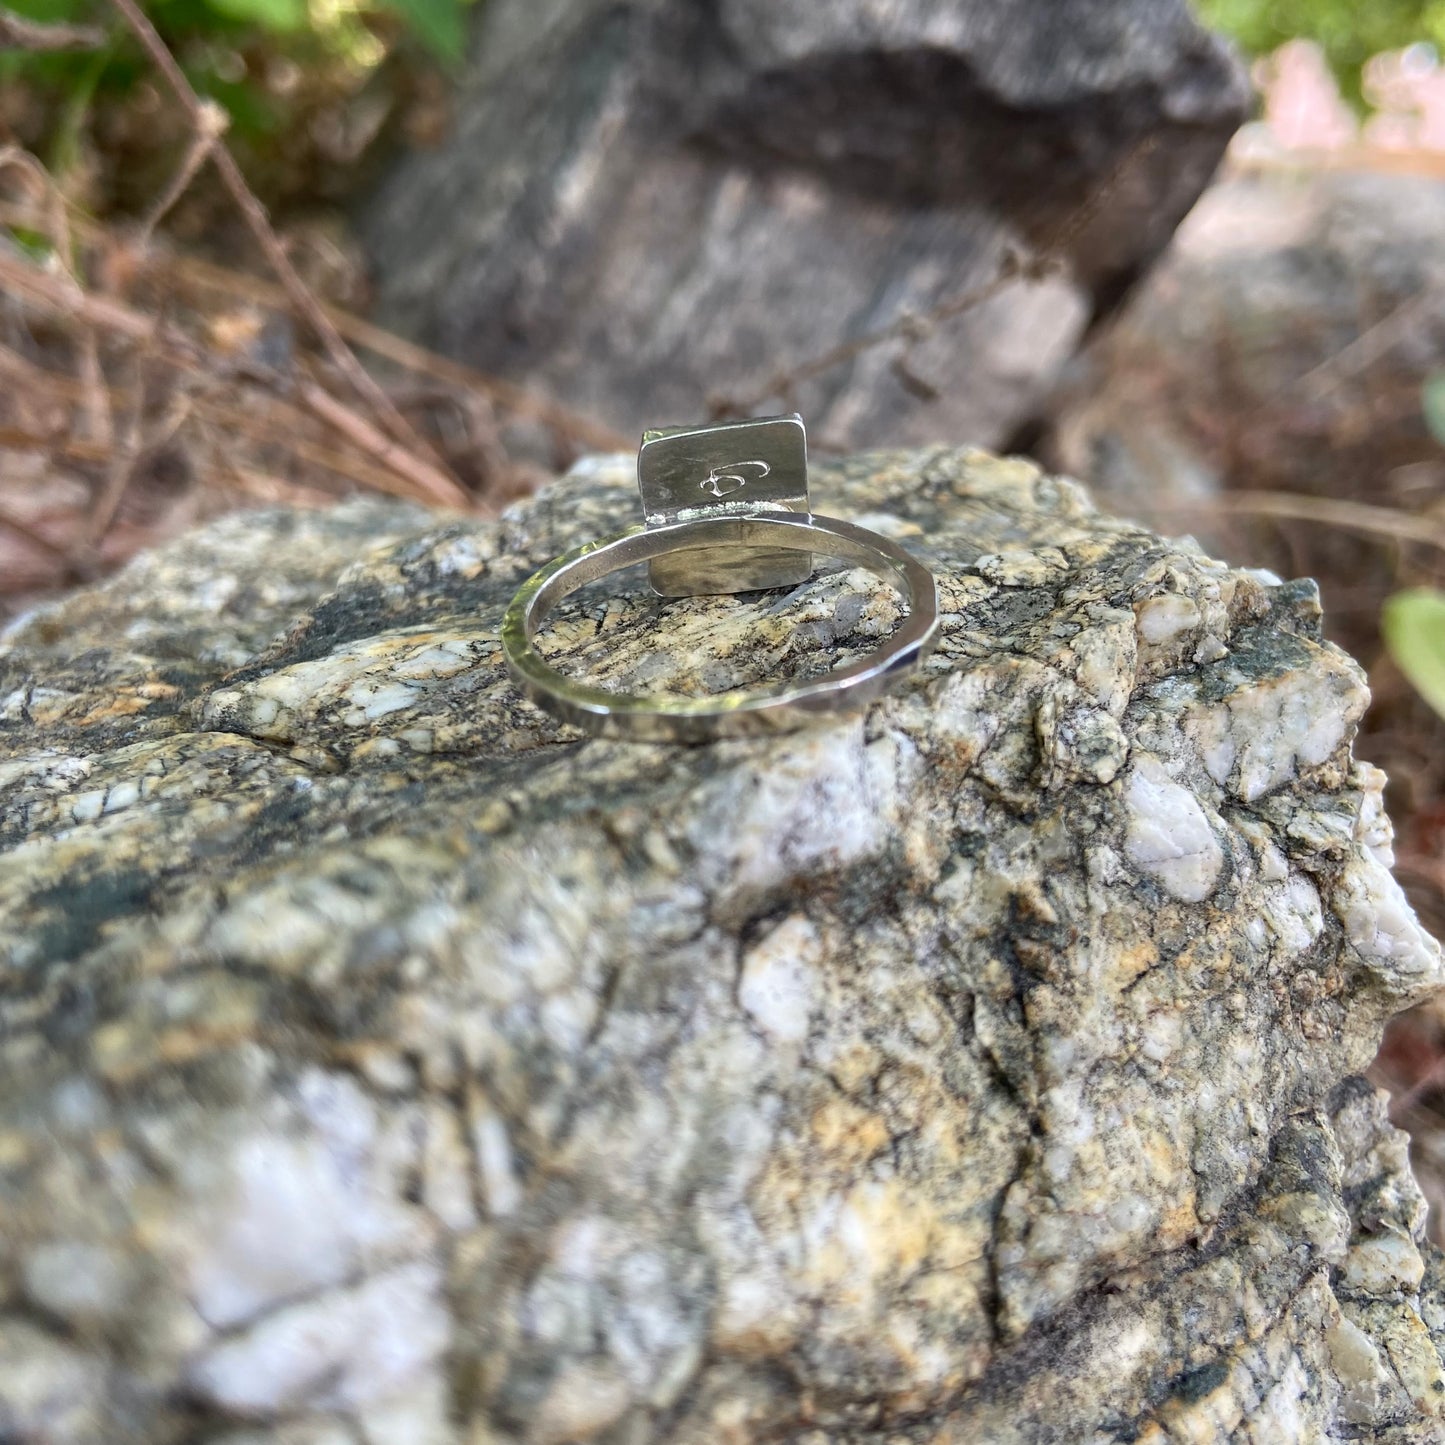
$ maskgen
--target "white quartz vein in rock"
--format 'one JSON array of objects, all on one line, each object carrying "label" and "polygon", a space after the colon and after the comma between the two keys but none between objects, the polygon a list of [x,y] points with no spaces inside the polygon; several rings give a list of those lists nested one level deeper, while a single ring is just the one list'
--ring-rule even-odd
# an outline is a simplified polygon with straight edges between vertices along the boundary
[{"label": "white quartz vein in rock", "polygon": [[1170,894],[1181,901],[1200,902],[1214,890],[1224,863],[1223,849],[1197,797],[1171,778],[1157,758],[1139,754],[1130,769],[1124,791],[1128,817],[1125,845],[1126,856],[1135,867],[1153,878]]}]

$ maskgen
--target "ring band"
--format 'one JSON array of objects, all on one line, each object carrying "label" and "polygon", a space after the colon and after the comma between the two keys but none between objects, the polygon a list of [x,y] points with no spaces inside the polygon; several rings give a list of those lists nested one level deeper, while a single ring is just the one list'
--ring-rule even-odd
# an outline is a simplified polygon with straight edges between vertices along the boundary
[{"label": "ring band", "polygon": [[[776,512],[755,512],[692,519],[633,528],[604,540],[585,544],[545,565],[521,586],[508,608],[502,626],[503,649],[510,674],[528,697],[564,720],[594,734],[651,741],[700,741],[786,730],[825,714],[873,700],[923,663],[938,631],[936,582],[930,571],[889,539],[840,519]],[[532,641],[553,607],[582,585],[634,564],[688,550],[734,545],[771,547],[833,556],[865,568],[897,588],[908,604],[909,616],[884,644],[867,656],[823,676],[762,689],[741,689],[703,697],[622,694],[575,681],[545,663]]]}]

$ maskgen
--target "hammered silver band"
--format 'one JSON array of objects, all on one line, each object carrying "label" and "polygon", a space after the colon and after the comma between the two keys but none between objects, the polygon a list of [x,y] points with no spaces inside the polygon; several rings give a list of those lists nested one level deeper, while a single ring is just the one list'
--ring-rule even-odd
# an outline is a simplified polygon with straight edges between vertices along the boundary
[{"label": "hammered silver band", "polygon": [[[634,528],[604,540],[583,545],[545,565],[519,589],[503,618],[502,645],[510,673],[528,697],[560,718],[594,734],[650,741],[700,741],[786,730],[876,698],[921,664],[934,642],[938,627],[936,583],[930,571],[889,539],[840,519],[780,512],[702,517]],[[868,656],[822,676],[762,689],[749,689],[704,696],[622,694],[575,681],[548,665],[532,642],[552,608],[578,587],[628,566],[690,550],[720,547],[757,547],[828,555],[865,568],[896,588],[906,600],[910,615],[888,640]]]}]

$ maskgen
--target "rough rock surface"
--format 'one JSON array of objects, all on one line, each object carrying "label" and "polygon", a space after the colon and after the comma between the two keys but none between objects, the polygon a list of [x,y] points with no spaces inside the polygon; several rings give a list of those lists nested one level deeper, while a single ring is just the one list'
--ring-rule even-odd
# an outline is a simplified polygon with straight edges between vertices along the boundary
[{"label": "rough rock surface", "polygon": [[[1402,857],[1423,860],[1406,874],[1413,900],[1432,929],[1445,930],[1445,888],[1425,862],[1438,852],[1445,785],[1445,725],[1391,664],[1378,634],[1382,604],[1397,589],[1433,577],[1434,549],[1361,528],[1349,505],[1362,502],[1428,520],[1445,490],[1445,451],[1428,430],[1422,402],[1427,376],[1445,366],[1445,180],[1425,175],[1276,164],[1237,171],[1209,190],[1114,324],[1067,370],[1068,382],[1047,405],[1048,436],[1029,440],[1058,469],[1087,478],[1102,506],[1168,530],[1192,530],[1209,550],[1257,566],[1320,577],[1329,636],[1370,665],[1373,703],[1357,752],[1387,768]],[[1221,507],[1213,499],[1260,491],[1289,493],[1293,518],[1250,514],[1257,497]],[[1445,1219],[1445,1154],[1437,1148],[1427,1170],[1438,1219]],[[1309,499],[1347,505],[1326,519]],[[1424,1020],[1430,1052],[1445,1030]]]},{"label": "rough rock surface", "polygon": [[1015,0],[723,0],[703,5],[653,0],[487,0],[449,141],[403,160],[364,209],[363,226],[389,322],[464,360],[538,382],[572,402],[633,429],[705,415],[710,398],[749,396],[783,369],[996,280],[1005,253],[1051,242],[1108,181],[1111,188],[1058,247],[1066,271],[1039,285],[1015,285],[939,325],[907,350],[879,347],[802,383],[793,397],[818,432],[853,446],[954,437],[995,444],[1005,438],[1098,309],[1107,310],[1163,245],[1206,182],[1247,104],[1243,72],[1179,0],[1070,0],[1066,27],[1056,7]]},{"label": "rough rock surface", "polygon": [[[692,748],[586,741],[515,697],[499,660],[496,628],[510,591],[540,561],[632,519],[631,466],[598,459],[494,524],[374,506],[227,520],[12,628],[0,654],[0,1437],[13,1442],[358,1445],[620,1442],[1428,1442],[1445,1432],[1445,1260],[1421,1241],[1422,1203],[1378,1096],[1360,1078],[1387,1015],[1440,983],[1441,959],[1393,884],[1379,773],[1349,757],[1365,694],[1356,665],[1321,640],[1313,589],[1239,571],[1095,511],[1074,484],[972,450],[867,455],[815,469],[816,505],[897,535],[937,570],[945,619],[927,672],[866,712],[789,736]],[[867,649],[895,612],[865,576],[834,572],[788,594],[662,603],[618,583],[573,602],[549,636],[560,657],[626,684],[718,689]]]}]

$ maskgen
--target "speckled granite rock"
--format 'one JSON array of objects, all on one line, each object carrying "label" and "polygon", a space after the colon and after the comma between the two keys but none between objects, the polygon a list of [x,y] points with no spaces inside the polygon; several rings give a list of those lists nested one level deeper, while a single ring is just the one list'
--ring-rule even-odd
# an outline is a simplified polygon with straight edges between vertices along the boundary
[{"label": "speckled granite rock", "polygon": [[[930,670],[868,713],[787,737],[690,748],[585,741],[515,697],[497,655],[501,608],[533,565],[632,517],[629,465],[598,460],[495,525],[372,506],[229,520],[14,628],[0,653],[0,1291],[0,1439],[19,1442],[401,1445],[405,1442],[1129,1442],[1438,1441],[1445,1432],[1445,1268],[1421,1239],[1421,1201],[1377,1096],[1360,1078],[1386,1016],[1441,981],[1440,956],[1394,886],[1378,773],[1348,755],[1366,696],[1357,666],[1320,640],[1312,588],[1242,573],[1092,510],[1080,490],[1022,463],[940,448],[816,468],[816,504],[898,535],[937,568],[945,621]],[[895,614],[864,578],[833,573],[790,595],[661,603],[612,585],[562,615],[550,646],[618,682],[715,689],[866,650]]]}]

